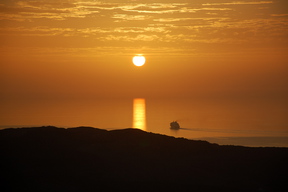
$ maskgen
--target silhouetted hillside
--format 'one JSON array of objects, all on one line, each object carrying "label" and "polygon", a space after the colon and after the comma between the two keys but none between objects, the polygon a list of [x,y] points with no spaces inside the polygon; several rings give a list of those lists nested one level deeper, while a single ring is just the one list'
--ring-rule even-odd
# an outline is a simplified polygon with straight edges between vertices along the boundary
[{"label": "silhouetted hillside", "polygon": [[129,129],[109,131],[94,128],[84,127],[65,129],[53,127],[41,127],[37,128],[25,128],[0,130],[1,174],[1,191],[59,191],[63,192],[70,191],[174,191],[246,191],[288,191],[288,165],[288,148],[254,148],[235,146],[221,146],[203,141],[196,141],[145,132],[137,129]]}]

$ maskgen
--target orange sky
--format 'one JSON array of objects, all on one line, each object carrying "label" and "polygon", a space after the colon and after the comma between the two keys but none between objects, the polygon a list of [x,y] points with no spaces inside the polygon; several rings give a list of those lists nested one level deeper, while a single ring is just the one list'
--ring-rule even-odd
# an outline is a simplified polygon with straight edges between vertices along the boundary
[{"label": "orange sky", "polygon": [[[197,0],[148,0],[144,1],[136,0],[107,0],[103,1],[75,0],[48,0],[36,1],[0,0],[0,60],[1,64],[0,69],[1,103],[15,99],[27,102],[32,99],[89,99],[113,97],[121,98],[150,97],[218,97],[226,98],[235,97],[284,97],[288,95],[288,0],[259,1],[251,0],[234,1],[226,0]],[[146,64],[142,67],[138,68],[132,65],[132,57],[136,54],[143,54],[146,58]]]}]

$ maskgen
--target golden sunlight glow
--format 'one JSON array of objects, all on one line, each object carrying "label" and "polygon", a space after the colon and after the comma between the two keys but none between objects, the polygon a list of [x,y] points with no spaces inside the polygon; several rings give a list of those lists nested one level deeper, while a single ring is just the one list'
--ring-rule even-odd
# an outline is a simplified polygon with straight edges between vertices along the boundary
[{"label": "golden sunlight glow", "polygon": [[145,99],[141,98],[135,98],[133,101],[133,128],[140,128],[138,129],[146,130],[146,118],[145,103]]},{"label": "golden sunlight glow", "polygon": [[146,60],[144,56],[143,56],[137,55],[139,56],[134,56],[133,59],[133,64],[136,66],[143,66],[144,65]]}]

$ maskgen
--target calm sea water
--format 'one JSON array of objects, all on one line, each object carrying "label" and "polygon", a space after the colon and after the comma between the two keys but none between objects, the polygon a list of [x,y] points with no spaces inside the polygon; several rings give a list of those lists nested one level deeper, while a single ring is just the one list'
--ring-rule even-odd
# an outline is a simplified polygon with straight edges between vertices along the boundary
[{"label": "calm sea water", "polygon": [[[214,143],[253,146],[273,146],[288,147],[288,105],[285,99],[274,100],[270,99],[262,100],[257,99],[243,100],[232,99],[228,100],[198,99],[157,99],[141,98],[136,105],[134,98],[129,99],[108,99],[82,100],[61,100],[57,101],[43,100],[39,100],[28,102],[15,101],[5,102],[0,110],[1,114],[0,121],[1,127],[18,126],[36,126],[51,125],[63,127],[90,126],[106,129],[120,129],[140,126],[138,127],[144,130],[150,132],[191,139],[207,140]],[[169,128],[170,121],[178,121],[182,129],[176,131]],[[137,115],[137,122],[134,121]]]}]

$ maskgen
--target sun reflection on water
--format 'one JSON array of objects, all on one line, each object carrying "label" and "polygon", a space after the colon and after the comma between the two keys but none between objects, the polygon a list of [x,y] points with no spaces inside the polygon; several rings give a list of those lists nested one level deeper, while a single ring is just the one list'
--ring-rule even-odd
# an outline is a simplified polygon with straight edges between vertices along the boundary
[{"label": "sun reflection on water", "polygon": [[145,99],[141,98],[135,98],[133,101],[133,128],[138,128],[142,130],[146,130],[146,118],[145,103]]}]

